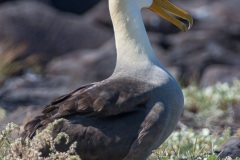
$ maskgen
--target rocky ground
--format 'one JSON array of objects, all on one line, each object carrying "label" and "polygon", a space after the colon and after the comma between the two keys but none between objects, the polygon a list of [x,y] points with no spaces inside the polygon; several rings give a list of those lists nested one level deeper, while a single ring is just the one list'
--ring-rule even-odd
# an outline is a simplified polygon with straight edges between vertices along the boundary
[{"label": "rocky ground", "polygon": [[[3,111],[7,113],[6,119],[3,116],[0,126],[1,129],[10,121],[20,124],[24,123],[29,119],[41,111],[42,107],[55,98],[83,84],[101,80],[109,76],[112,72],[114,68],[116,56],[114,42],[113,31],[107,5],[107,0],[89,0],[85,2],[74,0],[59,1],[55,0],[2,0],[0,3],[0,40],[0,106]],[[178,79],[182,86],[187,86],[194,83],[201,87],[212,85],[219,81],[231,83],[235,79],[240,79],[240,12],[239,8],[240,4],[240,0],[203,0],[199,1],[185,0],[174,1],[174,3],[190,13],[194,19],[194,25],[192,29],[186,33],[179,31],[176,27],[147,10],[143,10],[143,17],[151,43],[157,55],[161,61],[174,76]]]}]

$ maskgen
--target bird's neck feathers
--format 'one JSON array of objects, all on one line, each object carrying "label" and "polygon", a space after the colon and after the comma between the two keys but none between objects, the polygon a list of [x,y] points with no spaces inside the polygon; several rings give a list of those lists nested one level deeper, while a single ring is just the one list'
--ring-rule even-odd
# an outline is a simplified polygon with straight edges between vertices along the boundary
[{"label": "bird's neck feathers", "polygon": [[156,57],[149,41],[145,28],[141,15],[141,10],[134,0],[109,0],[109,7],[112,20],[114,28],[116,45],[117,53],[117,59],[115,71],[114,73],[123,71],[126,72],[132,72],[142,70],[156,66],[163,68],[162,66]]}]

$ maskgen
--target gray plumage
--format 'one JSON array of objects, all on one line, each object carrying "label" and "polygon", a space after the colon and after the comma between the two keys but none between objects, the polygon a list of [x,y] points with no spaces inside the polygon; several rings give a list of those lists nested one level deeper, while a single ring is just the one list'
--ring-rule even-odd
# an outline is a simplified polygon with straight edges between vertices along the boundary
[{"label": "gray plumage", "polygon": [[[169,91],[168,87],[172,82],[156,87],[145,82],[137,81],[133,81],[126,79],[110,79],[84,86],[72,92],[57,99],[43,109],[43,114],[37,117],[25,126],[25,132],[21,134],[24,137],[33,137],[37,129],[43,129],[48,123],[53,122],[55,119],[64,118],[68,121],[63,124],[56,126],[53,134],[54,137],[60,132],[66,132],[70,137],[70,143],[66,145],[62,143],[55,147],[60,151],[66,151],[73,142],[77,141],[77,152],[83,160],[119,160],[123,159],[132,160],[146,159],[149,154],[163,142],[173,130],[178,119],[182,110],[182,97],[176,97],[179,90],[173,91]],[[171,105],[179,108],[172,110]],[[159,101],[158,95],[161,94],[161,101]],[[47,152],[42,155],[48,156]],[[168,99],[171,97],[175,97],[174,99]]]}]

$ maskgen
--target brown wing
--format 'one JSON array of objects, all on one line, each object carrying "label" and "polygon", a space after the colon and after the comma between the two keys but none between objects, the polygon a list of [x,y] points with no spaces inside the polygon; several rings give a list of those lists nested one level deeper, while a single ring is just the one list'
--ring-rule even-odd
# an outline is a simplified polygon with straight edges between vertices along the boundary
[{"label": "brown wing", "polygon": [[80,88],[70,93],[60,97],[55,100],[50,104],[45,107],[43,111],[43,115],[37,117],[31,121],[25,126],[25,130],[22,135],[24,138],[28,136],[31,138],[35,133],[37,129],[42,127],[46,125],[56,119],[65,117],[77,114],[82,115],[86,117],[91,116],[100,117],[117,115],[122,113],[131,112],[142,108],[138,106],[144,106],[148,98],[147,94],[142,93],[143,88],[142,87],[147,85],[138,82],[134,82],[123,80],[113,80],[105,81],[107,80],[101,82],[87,85]]}]

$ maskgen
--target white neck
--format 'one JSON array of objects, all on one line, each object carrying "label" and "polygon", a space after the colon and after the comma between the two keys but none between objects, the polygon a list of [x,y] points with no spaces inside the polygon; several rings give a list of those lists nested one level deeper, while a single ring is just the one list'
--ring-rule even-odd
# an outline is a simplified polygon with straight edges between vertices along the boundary
[{"label": "white neck", "polygon": [[137,5],[135,1],[131,0],[109,0],[109,7],[112,20],[114,28],[116,45],[117,53],[117,60],[115,69],[114,73],[125,72],[138,72],[140,68],[143,70],[153,66],[157,66],[163,68],[162,66],[156,57],[149,41],[143,22],[141,15],[141,8]]}]

